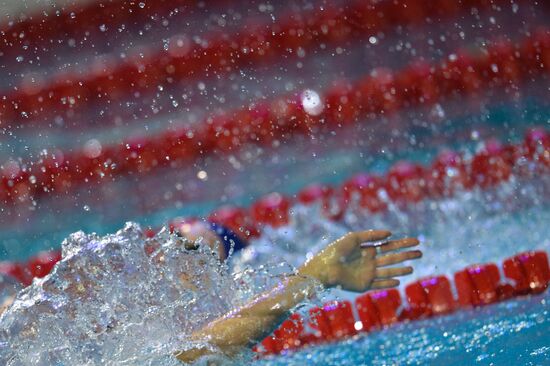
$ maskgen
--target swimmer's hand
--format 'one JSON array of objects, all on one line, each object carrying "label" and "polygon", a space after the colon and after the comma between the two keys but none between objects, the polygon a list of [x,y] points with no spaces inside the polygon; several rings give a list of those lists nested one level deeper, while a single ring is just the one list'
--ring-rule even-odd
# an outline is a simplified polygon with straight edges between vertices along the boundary
[{"label": "swimmer's hand", "polygon": [[419,258],[423,255],[420,250],[415,250],[400,252],[394,252],[397,250],[417,246],[420,242],[414,238],[408,238],[397,240],[386,240],[391,236],[391,232],[383,230],[372,230],[359,232],[351,232],[332,243],[319,253],[304,264],[299,270],[300,275],[312,277],[318,280],[326,287],[340,286],[343,290],[362,292],[371,289],[391,288],[399,285],[399,280],[394,277],[410,274],[414,269],[410,266],[404,266],[385,268],[387,266],[401,263],[407,260]]}]

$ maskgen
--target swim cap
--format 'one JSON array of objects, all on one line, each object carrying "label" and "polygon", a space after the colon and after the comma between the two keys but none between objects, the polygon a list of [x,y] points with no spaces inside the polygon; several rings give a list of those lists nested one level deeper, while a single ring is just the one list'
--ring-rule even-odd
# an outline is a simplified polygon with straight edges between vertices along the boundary
[{"label": "swim cap", "polygon": [[221,241],[223,245],[225,250],[226,256],[229,256],[231,248],[233,248],[233,252],[236,252],[246,247],[248,243],[240,237],[232,230],[221,225],[217,224],[213,222],[210,222],[210,226],[211,230],[217,234]]}]

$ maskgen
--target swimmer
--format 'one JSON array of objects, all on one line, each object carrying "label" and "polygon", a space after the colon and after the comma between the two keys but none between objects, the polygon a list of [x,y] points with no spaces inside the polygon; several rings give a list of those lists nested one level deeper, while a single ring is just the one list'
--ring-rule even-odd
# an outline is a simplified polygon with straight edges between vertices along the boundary
[{"label": "swimmer", "polygon": [[[288,316],[293,308],[303,301],[314,296],[320,285],[325,288],[337,287],[354,292],[362,292],[372,289],[392,288],[400,284],[396,277],[410,274],[414,269],[410,266],[387,267],[409,260],[420,258],[423,252],[414,250],[398,252],[398,250],[416,246],[420,243],[414,237],[397,240],[387,240],[392,233],[382,230],[367,231],[350,233],[335,241],[302,265],[294,274],[287,277],[280,285],[258,296],[242,307],[232,311],[192,334],[192,340],[205,341],[215,346],[228,357],[234,356],[246,347],[251,347],[268,335]],[[176,352],[175,356],[181,361],[192,362],[210,353],[206,348],[194,348],[189,350]],[[189,231],[185,235],[192,240],[195,234],[202,236],[209,233],[204,226],[197,226],[195,231]],[[216,237],[212,235],[210,244],[216,245]]]}]

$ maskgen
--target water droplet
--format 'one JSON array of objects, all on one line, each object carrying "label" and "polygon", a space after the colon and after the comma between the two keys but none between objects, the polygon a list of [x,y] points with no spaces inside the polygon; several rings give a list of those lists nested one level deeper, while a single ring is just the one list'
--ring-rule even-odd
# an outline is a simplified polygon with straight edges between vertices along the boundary
[{"label": "water droplet", "polygon": [[208,175],[206,171],[205,171],[202,170],[197,173],[197,177],[201,180],[206,181],[208,179]]},{"label": "water droplet", "polygon": [[102,146],[100,142],[96,139],[89,139],[85,144],[83,150],[84,154],[89,158],[96,158],[101,155],[102,150]]},{"label": "water droplet", "polygon": [[321,99],[319,95],[316,91],[310,89],[306,89],[301,95],[301,102],[305,112],[311,115],[315,116],[319,115],[323,112],[324,106]]}]

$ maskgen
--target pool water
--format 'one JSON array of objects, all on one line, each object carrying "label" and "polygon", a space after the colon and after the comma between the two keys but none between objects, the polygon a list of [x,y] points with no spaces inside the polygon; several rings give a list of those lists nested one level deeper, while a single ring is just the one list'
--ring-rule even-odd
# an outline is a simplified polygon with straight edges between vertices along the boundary
[{"label": "pool water", "polygon": [[361,365],[447,365],[451,366],[474,365],[520,365],[541,366],[550,364],[550,347],[548,340],[550,325],[550,293],[518,299],[486,307],[460,311],[452,315],[405,324],[400,324],[390,328],[355,337],[342,342],[329,344],[308,348],[280,356],[254,362],[255,366],[298,365],[324,365],[328,366]]},{"label": "pool water", "polygon": [[[10,333],[3,335],[5,343],[0,342],[0,358],[10,354],[9,337],[20,329],[31,330],[33,324],[41,324],[23,344],[34,352],[16,348],[22,359],[14,358],[9,365],[28,365],[25,357],[36,354],[36,365],[69,365],[87,355],[97,363],[108,355],[110,364],[133,363],[136,359],[127,357],[130,352],[143,364],[174,365],[175,361],[167,356],[167,346],[182,344],[177,331],[188,332],[220,315],[276,281],[280,272],[287,272],[329,241],[352,229],[375,227],[396,228],[396,236],[416,235],[421,239],[424,258],[415,264],[416,273],[403,279],[403,284],[427,275],[445,274],[450,277],[454,272],[474,263],[497,262],[520,251],[536,249],[550,251],[550,242],[546,225],[550,220],[550,176],[542,175],[526,179],[516,177],[492,189],[458,193],[450,198],[435,201],[427,200],[404,209],[392,206],[386,213],[374,214],[352,207],[340,223],[329,221],[318,212],[318,206],[293,206],[290,224],[279,228],[265,228],[262,236],[252,241],[250,247],[231,258],[228,269],[217,266],[212,257],[207,259],[172,250],[164,268],[151,265],[138,246],[144,243],[131,232],[129,238],[114,241],[77,234],[79,244],[66,246],[65,253],[75,253],[49,277],[33,286],[3,321]],[[500,360],[507,360],[509,354],[539,364],[550,356],[550,350],[544,346],[548,324],[548,293],[539,296],[527,297],[480,309],[460,310],[453,315],[400,325],[338,343],[316,346],[278,357],[255,361],[259,364],[390,364],[463,363],[499,364]],[[197,278],[197,289],[191,293],[172,284],[175,272],[183,269]],[[311,306],[332,299],[352,299],[357,295],[335,289],[327,292],[297,311],[306,311]],[[70,284],[80,283],[87,291],[81,293]],[[72,314],[79,314],[75,323],[66,323]],[[170,240],[164,236],[159,241],[170,247]],[[252,362],[249,354],[237,362]],[[248,282],[243,283],[241,274],[248,272]],[[226,273],[232,269],[238,281]],[[64,338],[69,334],[79,341]],[[516,347],[503,346],[512,341]],[[79,346],[86,353],[78,355]],[[138,301],[134,296],[143,292]],[[66,287],[70,292],[59,291]]]},{"label": "pool water", "polygon": [[[404,210],[394,208],[382,215],[350,213],[340,224],[313,222],[309,231],[299,225],[317,216],[310,209],[297,207],[294,211],[294,220],[289,227],[266,232],[265,237],[255,242],[249,251],[256,252],[246,263],[258,265],[267,260],[276,263],[283,260],[297,266],[305,256],[321,247],[323,243],[351,229],[359,230],[365,227],[395,227],[397,235],[415,235],[421,238],[424,257],[415,266],[415,272],[403,280],[405,284],[422,277],[444,274],[451,278],[456,271],[475,263],[498,263],[516,253],[529,250],[550,250],[550,239],[546,222],[550,222],[550,182],[546,176],[527,180],[513,180],[491,190],[466,192],[446,200],[424,202]],[[310,346],[295,352],[287,351],[281,356],[258,361],[257,365],[398,365],[405,364],[462,365],[469,364],[492,365],[544,365],[550,362],[550,348],[548,342],[550,315],[549,294],[519,298],[505,303],[472,310],[459,310],[456,314],[396,326],[343,341],[319,346]],[[335,298],[353,300],[356,295],[335,289],[324,295],[324,301]],[[303,244],[294,235],[296,231],[299,238],[307,238]],[[307,319],[307,310],[302,315]],[[239,262],[239,256],[233,260]]]},{"label": "pool water", "polygon": [[[522,83],[484,90],[468,98],[449,97],[392,113],[356,120],[345,127],[332,121],[325,131],[246,145],[239,150],[204,156],[176,168],[160,167],[152,174],[112,175],[98,184],[83,184],[67,195],[55,192],[20,206],[0,206],[0,260],[22,261],[43,250],[59,249],[63,239],[78,230],[95,235],[73,234],[63,249],[68,255],[52,274],[21,293],[17,302],[0,321],[0,361],[11,366],[68,366],[84,364],[178,366],[170,352],[188,342],[186,335],[278,282],[281,273],[291,271],[329,242],[351,230],[387,227],[398,237],[415,235],[422,241],[423,259],[415,263],[415,272],[402,280],[401,293],[406,284],[429,275],[452,275],[470,264],[497,262],[522,251],[543,250],[550,253],[550,173],[526,177],[515,176],[496,187],[457,192],[453,196],[402,207],[389,201],[388,211],[375,214],[353,205],[338,222],[323,217],[318,206],[292,205],[289,224],[276,228],[266,225],[248,248],[221,264],[206,250],[193,255],[176,246],[174,237],[163,232],[157,239],[167,252],[166,269],[144,255],[143,246],[154,245],[144,239],[137,225],[124,223],[131,220],[145,227],[159,228],[175,217],[204,216],[224,204],[248,207],[263,195],[275,191],[293,197],[310,182],[338,186],[359,172],[385,174],[394,163],[404,159],[428,165],[443,149],[456,149],[471,157],[490,138],[517,144],[530,127],[550,127],[549,76],[542,73]],[[371,35],[295,50],[298,58],[284,56],[270,62],[246,65],[231,72],[180,80],[172,86],[156,85],[143,96],[126,87],[124,97],[75,111],[57,105],[53,124],[51,112],[35,115],[32,122],[2,127],[1,164],[10,157],[28,162],[40,156],[42,149],[77,151],[90,141],[108,146],[133,135],[153,136],[171,127],[196,126],[221,110],[248,108],[250,103],[309,90],[324,92],[339,78],[357,80],[377,66],[399,70],[419,59],[439,65],[464,46],[478,51],[491,39],[509,35],[512,42],[531,33],[531,28],[548,24],[548,7],[542,3],[503,3],[478,12],[476,6],[454,19],[430,19],[423,25],[399,24]],[[449,315],[406,323],[343,340],[258,359],[247,351],[234,364],[275,365],[550,365],[550,291],[540,294],[473,309],[463,309]],[[269,26],[288,10],[332,9],[325,0],[298,0],[279,4],[237,4],[231,7],[230,16],[202,1],[191,15],[171,13],[165,23],[154,17],[132,27],[154,29],[137,34],[124,32],[98,48],[77,45],[81,55],[63,48],[48,52],[65,65],[59,68],[54,59],[39,61],[40,53],[26,52],[24,56],[38,62],[7,61],[8,75],[0,81],[1,91],[12,91],[22,78],[45,73],[48,78],[65,69],[84,70],[97,60],[99,51],[116,60],[136,45],[167,48],[174,33],[192,33],[198,39],[209,31],[229,34],[250,19]],[[358,295],[333,288],[295,310],[306,318],[308,309],[330,300],[352,300]],[[194,279],[195,289],[180,288],[174,279],[182,272]],[[110,237],[102,237],[123,227],[122,231]]]}]

